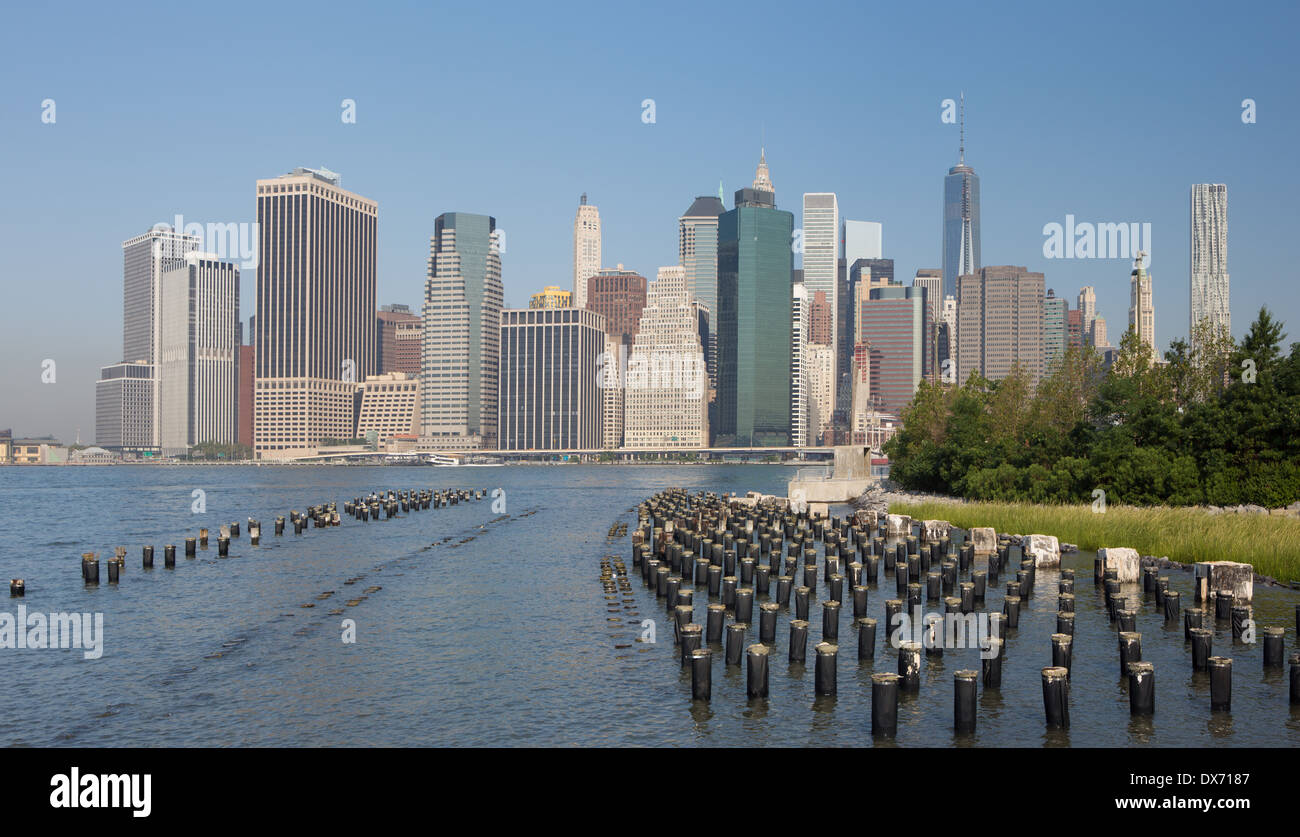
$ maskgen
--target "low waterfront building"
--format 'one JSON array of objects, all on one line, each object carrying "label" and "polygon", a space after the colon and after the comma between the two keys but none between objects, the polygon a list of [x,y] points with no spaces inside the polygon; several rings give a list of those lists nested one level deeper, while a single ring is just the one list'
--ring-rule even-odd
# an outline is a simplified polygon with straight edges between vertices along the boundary
[{"label": "low waterfront building", "polygon": [[373,432],[381,443],[400,436],[418,434],[420,423],[419,403],[420,387],[419,379],[413,375],[402,372],[392,372],[368,377],[356,388],[357,415],[354,438],[362,438]]},{"label": "low waterfront building", "polygon": [[142,361],[126,361],[101,368],[101,377],[96,383],[96,422],[95,441],[97,445],[116,452],[154,453],[158,450],[153,445],[154,394],[156,390],[152,364]]}]

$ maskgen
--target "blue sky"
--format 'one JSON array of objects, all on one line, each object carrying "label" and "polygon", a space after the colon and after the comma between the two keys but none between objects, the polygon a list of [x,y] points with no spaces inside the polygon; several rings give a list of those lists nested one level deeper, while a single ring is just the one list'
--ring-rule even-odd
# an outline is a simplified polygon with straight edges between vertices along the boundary
[{"label": "blue sky", "polygon": [[[983,263],[1027,264],[1072,303],[1080,285],[1094,285],[1114,343],[1127,324],[1129,262],[1044,260],[1042,226],[1066,220],[1151,223],[1157,334],[1161,347],[1188,331],[1188,189],[1193,182],[1228,183],[1233,330],[1239,336],[1265,302],[1300,336],[1294,249],[1298,217],[1296,7],[1284,3],[902,4],[513,4],[86,4],[10,7],[0,39],[0,229],[5,255],[0,282],[0,428],[93,440],[95,378],[121,354],[122,241],[178,214],[202,223],[254,221],[254,181],[306,164],[340,172],[343,186],[379,202],[379,300],[419,306],[433,219],[446,210],[492,213],[507,234],[506,303],[518,306],[544,284],[571,285],[571,223],[581,192],[601,208],[605,264],[622,263],[647,275],[676,260],[676,219],[696,195],[748,186],[764,142],[780,207],[799,214],[803,191],[836,191],[844,217],[883,222],[885,250],[902,278],[940,263],[942,179],[957,154],[957,127],[940,121],[941,101],[967,92],[967,160],[981,177]],[[240,315],[252,315],[255,276],[244,274]],[[57,382],[41,383],[41,363],[56,360]],[[1256,101],[1257,123],[1242,124],[1244,98]],[[356,101],[356,124],[340,120],[343,99]],[[641,102],[655,99],[656,122],[643,124]],[[56,102],[56,122],[43,124],[41,102]]]}]

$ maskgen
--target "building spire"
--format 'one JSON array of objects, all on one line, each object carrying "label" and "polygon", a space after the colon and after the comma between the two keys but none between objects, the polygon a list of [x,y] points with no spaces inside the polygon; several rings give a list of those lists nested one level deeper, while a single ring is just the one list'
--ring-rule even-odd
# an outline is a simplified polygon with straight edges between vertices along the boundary
[{"label": "building spire", "polygon": [[755,190],[761,190],[769,192],[774,192],[774,187],[771,180],[769,170],[765,160],[765,147],[760,152],[760,162],[756,170],[756,175],[752,185]]},{"label": "building spire", "polygon": [[959,165],[964,165],[964,90],[960,95],[960,128]]}]

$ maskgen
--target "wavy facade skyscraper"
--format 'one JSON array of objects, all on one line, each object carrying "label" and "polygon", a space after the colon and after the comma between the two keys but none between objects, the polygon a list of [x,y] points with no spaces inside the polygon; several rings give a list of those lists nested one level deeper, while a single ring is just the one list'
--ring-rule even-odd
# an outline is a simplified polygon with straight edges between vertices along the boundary
[{"label": "wavy facade skyscraper", "polygon": [[1212,326],[1230,332],[1229,279],[1227,264],[1227,203],[1226,184],[1196,184],[1191,187],[1190,206],[1190,314],[1189,331],[1190,339],[1195,339],[1197,323],[1207,319]]}]

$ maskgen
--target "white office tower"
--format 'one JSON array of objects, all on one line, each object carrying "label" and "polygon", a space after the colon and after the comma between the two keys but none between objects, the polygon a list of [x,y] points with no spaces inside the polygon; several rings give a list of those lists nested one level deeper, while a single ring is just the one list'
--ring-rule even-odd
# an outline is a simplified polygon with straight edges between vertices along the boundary
[{"label": "white office tower", "polygon": [[1106,348],[1110,346],[1108,338],[1106,321],[1104,317],[1098,315],[1093,320],[1092,325],[1088,332],[1090,343],[1094,348]]},{"label": "white office tower", "polygon": [[573,248],[574,252],[574,307],[585,308],[587,301],[587,281],[600,271],[602,255],[601,250],[601,225],[599,212],[597,207],[588,203],[585,192],[581,197],[574,223]]},{"label": "white office tower", "polygon": [[841,230],[841,236],[846,266],[851,269],[856,260],[863,259],[883,259],[883,249],[882,244],[883,228],[881,223],[849,220],[843,220]]},{"label": "white office tower", "polygon": [[[166,224],[158,224],[147,233],[124,241],[122,245],[124,262],[123,361],[149,364],[152,368],[148,401],[152,414],[147,421],[128,416],[127,424],[137,427],[146,426],[150,428],[149,447],[160,448],[161,402],[158,396],[159,345],[161,340],[161,284],[164,271],[181,263],[185,255],[198,249],[200,245],[199,237],[181,234]],[[144,402],[137,399],[131,405],[137,407]]]},{"label": "white office tower", "polygon": [[[837,313],[839,309],[838,254],[839,250],[837,234],[840,228],[837,196],[833,193],[805,193],[803,197],[803,277],[810,300],[816,300],[818,292],[824,292],[830,325],[827,345],[837,348],[839,326]],[[831,401],[825,406],[828,411],[826,420],[829,424],[834,405],[834,388],[832,382]],[[833,383],[836,373],[836,351],[831,352],[831,374]],[[817,426],[810,424],[810,432],[814,437],[818,432]]]},{"label": "white office tower", "polygon": [[193,446],[209,442],[228,444],[236,441],[236,428],[239,270],[235,264],[219,260],[216,256],[190,251],[180,264],[163,272],[161,287],[161,339],[159,350],[160,445],[165,456],[184,456]]},{"label": "white office tower", "polygon": [[806,346],[805,362],[809,400],[808,421],[809,443],[814,444],[823,440],[832,429],[833,421],[836,352],[834,346],[811,343]]},{"label": "white office tower", "polygon": [[602,405],[602,447],[607,450],[615,450],[623,447],[625,423],[625,390],[622,376],[627,358],[627,349],[618,336],[607,334],[605,338],[601,372],[599,379]]},{"label": "white office tower", "polygon": [[1095,289],[1091,286],[1085,286],[1080,289],[1077,299],[1077,307],[1080,313],[1080,324],[1085,343],[1091,342],[1091,332],[1093,323],[1097,316]]},{"label": "white office tower", "polygon": [[932,269],[918,269],[913,281],[913,286],[925,288],[926,303],[928,311],[928,318],[931,323],[940,323],[942,316],[942,305],[943,297],[942,288],[943,280],[941,271]]},{"label": "white office tower", "polygon": [[1142,264],[1145,254],[1139,251],[1131,277],[1131,296],[1129,312],[1129,327],[1149,348],[1154,362],[1157,358],[1154,328],[1154,311],[1152,285],[1152,278]]},{"label": "white office tower", "polygon": [[1230,335],[1229,278],[1227,263],[1227,203],[1226,184],[1196,184],[1191,187],[1190,312],[1189,335],[1193,341],[1196,336],[1196,326],[1204,319],[1215,329]]},{"label": "white office tower", "polygon": [[791,438],[793,447],[804,447],[809,445],[808,386],[806,366],[806,356],[810,324],[810,306],[805,282],[797,281],[793,283],[792,297],[791,382]]},{"label": "white office tower", "polygon": [[658,268],[657,279],[647,288],[647,303],[640,318],[639,329],[629,354],[624,396],[624,447],[633,449],[702,448],[708,446],[707,399],[707,374],[699,331],[697,310],[691,303],[684,267],[676,265]]}]

